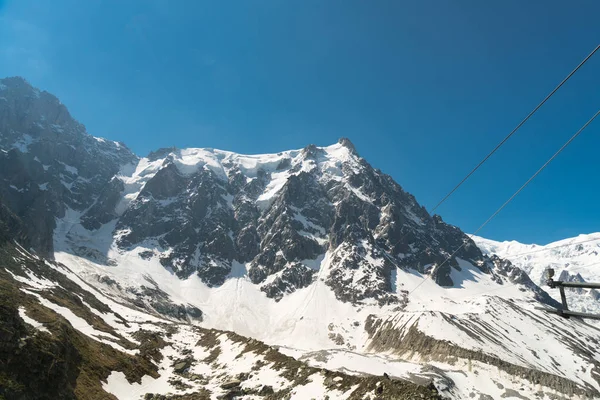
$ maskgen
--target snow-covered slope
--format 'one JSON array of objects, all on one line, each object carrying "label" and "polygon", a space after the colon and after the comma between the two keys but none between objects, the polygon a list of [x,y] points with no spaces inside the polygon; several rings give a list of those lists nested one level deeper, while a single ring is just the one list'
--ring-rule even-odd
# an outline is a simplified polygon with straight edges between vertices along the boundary
[{"label": "snow-covered slope", "polygon": [[[514,241],[499,242],[475,236],[473,239],[479,248],[487,254],[495,254],[502,258],[509,260],[528,274],[534,282],[543,287],[547,278],[545,272],[549,267],[555,270],[555,280],[574,281],[600,282],[600,232],[591,234],[583,234],[576,237],[562,240],[545,245],[525,244]],[[600,313],[600,294],[596,290],[576,289],[567,290],[567,298],[571,309],[585,312]],[[558,290],[548,289],[548,293],[560,302],[560,296]]]},{"label": "snow-covered slope", "polygon": [[[197,298],[205,298],[206,321],[198,326],[174,322],[157,315],[151,315],[121,303],[118,297],[108,294],[83,272],[93,267],[86,264],[77,272],[77,259],[66,260],[71,268],[52,262],[44,262],[21,248],[3,250],[12,263],[3,262],[0,278],[14,282],[25,297],[14,305],[35,334],[58,335],[56,317],[44,317],[36,307],[44,307],[61,316],[86,337],[130,356],[152,353],[158,374],[147,373],[134,382],[126,370],[107,370],[102,389],[122,400],[140,398],[149,393],[156,395],[205,393],[211,398],[236,392],[242,398],[260,399],[274,391],[293,399],[315,398],[348,399],[376,398],[379,385],[397,394],[383,398],[410,399],[431,393],[398,381],[389,381],[381,377],[384,373],[425,385],[431,381],[445,398],[460,399],[486,395],[495,398],[589,398],[597,393],[598,347],[594,338],[600,331],[575,321],[566,322],[558,317],[546,318],[533,308],[538,302],[525,299],[517,286],[502,288],[479,271],[462,264],[465,281],[462,288],[445,289],[427,280],[404,311],[374,306],[359,310],[336,299],[330,288],[324,285],[303,289],[276,303],[243,278],[233,278],[223,288],[208,288],[199,281],[185,283],[186,289],[179,291],[189,302],[201,306]],[[233,333],[209,328],[227,323],[238,331],[252,327],[256,328],[249,336],[266,338],[275,348]],[[418,274],[399,271],[398,281],[408,285],[420,283],[422,278]],[[84,303],[72,302],[61,289],[67,289]],[[219,311],[216,316],[207,310]]]},{"label": "snow-covered slope", "polygon": [[[501,397],[521,388],[532,388],[517,392],[530,399],[538,392],[549,395],[558,393],[575,398],[586,398],[586,393],[595,393],[599,390],[597,357],[600,351],[595,339],[600,331],[586,324],[549,315],[535,309],[539,304],[525,287],[503,279],[500,284],[466,262],[461,262],[462,271],[453,273],[453,279],[462,283],[455,288],[443,288],[428,279],[409,298],[406,308],[373,304],[359,307],[339,301],[330,287],[320,280],[283,298],[278,303],[268,298],[246,275],[232,276],[219,288],[209,288],[197,276],[182,280],[165,272],[162,266],[129,256],[129,261],[117,262],[117,267],[106,267],[75,256],[60,253],[56,256],[79,276],[107,295],[122,296],[122,292],[100,282],[118,281],[123,288],[155,282],[173,302],[184,302],[203,310],[202,327],[231,330],[281,348],[279,350],[316,366],[323,366],[348,372],[377,374],[381,371],[418,382],[433,379],[443,395],[450,398],[468,398],[471,394]],[[413,270],[406,271],[398,269],[396,273],[397,290],[413,289],[427,277]],[[320,267],[326,270],[329,261],[326,257]]]},{"label": "snow-covered slope", "polygon": [[[400,399],[439,399],[435,389],[403,380],[387,379],[354,371],[350,373],[310,366],[306,361],[299,361],[264,343],[234,333],[177,323],[133,309],[101,294],[63,265],[42,259],[9,242],[1,242],[0,248],[0,328],[2,335],[0,374],[0,397],[8,399],[26,398],[79,399],[298,399],[362,399],[380,397]],[[421,370],[420,365],[405,363],[404,370],[427,377],[440,375]],[[387,360],[372,361],[386,366]]]}]

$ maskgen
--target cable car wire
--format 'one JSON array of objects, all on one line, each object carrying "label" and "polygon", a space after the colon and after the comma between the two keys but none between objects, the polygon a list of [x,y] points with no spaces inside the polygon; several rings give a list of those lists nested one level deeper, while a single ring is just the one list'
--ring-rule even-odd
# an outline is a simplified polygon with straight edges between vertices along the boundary
[{"label": "cable car wire", "polygon": [[[519,194],[564,150],[567,147],[592,123],[600,113],[600,109],[568,140],[563,144],[559,150],[550,157],[526,182],[506,201],[480,226],[475,231],[472,235],[476,235],[480,231],[496,216]],[[463,248],[470,242],[468,241],[463,241],[463,244],[459,247],[451,254],[438,266],[433,270],[441,268],[444,265]],[[434,271],[430,275],[409,292],[409,295],[419,288],[423,283],[429,279]]]},{"label": "cable car wire", "polygon": [[431,215],[466,181],[501,147],[537,112],[580,68],[600,49],[600,45],[598,45],[592,52],[555,87],[520,123],[489,153],[443,198],[441,199],[431,211]]},{"label": "cable car wire", "polygon": [[[569,73],[533,110],[495,147],[476,167],[472,170],[445,196],[437,204],[430,212],[431,216],[466,180],[468,180],[472,174],[473,175],[475,171],[479,169],[509,138],[529,120],[531,116],[537,112],[558,90],[561,87],[593,56],[600,48],[600,43],[596,48]],[[405,239],[410,230],[401,235],[400,239],[389,248],[392,249]]]}]

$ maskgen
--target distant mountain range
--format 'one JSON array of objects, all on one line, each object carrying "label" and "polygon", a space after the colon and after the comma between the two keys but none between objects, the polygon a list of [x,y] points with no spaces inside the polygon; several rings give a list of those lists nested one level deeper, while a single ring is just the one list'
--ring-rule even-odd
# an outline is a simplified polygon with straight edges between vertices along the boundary
[{"label": "distant mountain range", "polygon": [[[481,250],[486,254],[495,254],[500,257],[511,261],[513,265],[517,266],[527,273],[536,284],[544,286],[547,279],[546,269],[551,268],[555,269],[555,280],[586,282],[600,282],[600,233],[592,233],[558,241],[543,246],[532,244],[528,245],[513,241],[499,242],[477,237],[472,238]],[[567,298],[570,308],[580,311],[600,314],[600,293],[593,289],[569,289]],[[560,301],[560,296],[558,290],[547,290],[556,300]]]}]

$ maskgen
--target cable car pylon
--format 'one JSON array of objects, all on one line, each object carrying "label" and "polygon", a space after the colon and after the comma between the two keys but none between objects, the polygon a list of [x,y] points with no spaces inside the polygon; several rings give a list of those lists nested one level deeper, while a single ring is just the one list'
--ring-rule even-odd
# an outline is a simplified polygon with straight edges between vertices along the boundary
[{"label": "cable car pylon", "polygon": [[554,289],[559,288],[562,305],[562,309],[558,309],[545,307],[535,307],[538,309],[559,315],[565,318],[575,317],[591,319],[600,320],[600,314],[593,314],[574,311],[569,310],[565,292],[565,288],[577,288],[596,289],[600,289],[600,283],[586,282],[573,282],[557,281],[553,280],[555,270],[550,268],[548,270],[548,279],[546,282],[549,287]]}]

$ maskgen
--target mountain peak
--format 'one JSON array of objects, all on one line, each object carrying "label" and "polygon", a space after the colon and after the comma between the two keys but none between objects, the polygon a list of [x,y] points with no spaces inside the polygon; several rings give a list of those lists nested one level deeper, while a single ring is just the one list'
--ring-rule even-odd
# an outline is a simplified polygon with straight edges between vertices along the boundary
[{"label": "mountain peak", "polygon": [[349,139],[345,137],[342,137],[338,139],[338,143],[347,148],[352,153],[356,155],[358,155],[358,154],[354,145]]},{"label": "mountain peak", "polygon": [[14,76],[12,77],[8,77],[0,79],[1,84],[5,85],[6,86],[18,87],[19,86],[24,87],[28,87],[33,89],[32,85],[24,78],[19,76]]},{"label": "mountain peak", "polygon": [[174,147],[164,147],[166,148],[161,148],[150,152],[147,156],[146,158],[147,158],[151,161],[155,161],[162,158],[166,157],[169,154],[178,150],[178,148]]},{"label": "mountain peak", "polygon": [[61,104],[59,100],[53,95],[45,91],[41,91],[37,88],[31,85],[25,78],[18,76],[13,76],[0,79],[0,91],[9,91],[18,96],[34,96],[35,98],[39,98],[43,95],[45,101],[51,103]]},{"label": "mountain peak", "polygon": [[73,119],[65,105],[63,105],[57,97],[47,92],[34,87],[24,78],[16,76],[0,79],[0,104],[7,109],[0,120],[0,129],[6,129],[10,127],[16,132],[15,125],[20,124],[20,130],[25,132],[38,131],[40,125],[47,125],[59,133],[68,132],[80,132],[85,131],[85,127]]},{"label": "mountain peak", "polygon": [[317,156],[325,152],[323,148],[318,147],[314,144],[309,144],[309,145],[305,147],[302,151],[303,154],[306,159],[316,159]]}]

